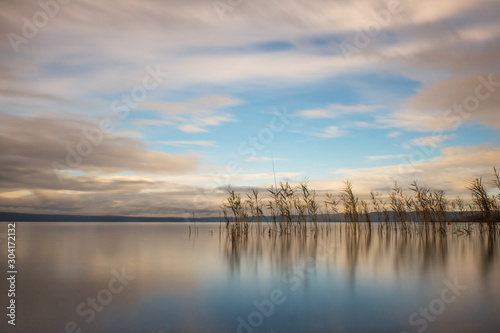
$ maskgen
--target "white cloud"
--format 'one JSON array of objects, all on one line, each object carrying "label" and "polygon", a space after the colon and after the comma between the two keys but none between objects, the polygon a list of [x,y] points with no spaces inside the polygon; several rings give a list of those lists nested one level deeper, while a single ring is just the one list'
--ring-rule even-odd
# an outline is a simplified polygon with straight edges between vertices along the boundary
[{"label": "white cloud", "polygon": [[[422,87],[417,94],[409,98],[404,104],[401,109],[387,116],[380,116],[377,122],[393,127],[403,128],[409,130],[422,132],[436,130],[457,130],[463,123],[472,121],[481,123],[488,127],[500,128],[500,114],[498,110],[500,103],[500,74],[476,73],[464,75],[454,75],[449,78],[438,80]],[[500,49],[496,55],[500,56]]]},{"label": "white cloud", "polygon": [[415,138],[403,144],[404,147],[409,148],[413,146],[427,146],[437,148],[439,144],[445,141],[455,137],[455,135],[433,135],[435,136],[431,136],[421,137]]},{"label": "white cloud", "polygon": [[252,173],[236,173],[228,174],[226,170],[219,172],[215,172],[211,174],[198,173],[198,174],[188,175],[168,176],[162,177],[163,181],[173,182],[183,184],[202,185],[217,187],[238,184],[245,185],[244,181],[257,181],[274,180],[274,177],[283,179],[297,177],[302,174],[298,172],[280,172],[272,173],[274,172]]},{"label": "white cloud", "polygon": [[182,125],[178,126],[179,131],[180,130],[187,133],[192,133],[209,132],[206,129],[198,127],[194,125]]},{"label": "white cloud", "polygon": [[217,146],[211,141],[198,141],[195,140],[191,141],[158,141],[158,143],[168,145],[179,147],[182,146],[191,145],[207,147],[213,147]]},{"label": "white cloud", "polygon": [[323,109],[319,109],[305,110],[298,111],[298,115],[304,118],[312,118],[310,119],[319,118],[333,118],[355,113],[363,113],[372,112],[381,106],[359,105],[352,105],[330,104],[327,108]]},{"label": "white cloud", "polygon": [[274,157],[274,158],[263,156],[261,157],[253,157],[246,159],[246,161],[251,162],[258,162],[273,161],[284,161],[289,159],[280,158],[278,158]]},{"label": "white cloud", "polygon": [[390,138],[396,138],[403,134],[402,132],[391,132],[387,134],[387,137]]},{"label": "white cloud", "polygon": [[[388,191],[395,181],[406,187],[414,180],[419,179],[432,188],[445,190],[448,197],[468,194],[466,188],[471,179],[483,176],[484,179],[491,179],[492,167],[496,165],[500,159],[500,147],[485,144],[477,146],[458,146],[443,149],[440,156],[427,160],[418,161],[412,164],[404,163],[378,167],[353,169],[342,169],[336,170],[332,173],[344,179],[350,179],[357,185],[360,192],[367,194],[372,189]],[[493,184],[488,183],[488,187],[493,188]]]},{"label": "white cloud", "polygon": [[139,132],[134,130],[129,130],[125,129],[117,132],[117,134],[128,137],[137,138],[143,138],[144,136],[143,134]]},{"label": "white cloud", "polygon": [[[198,168],[200,156],[186,156],[149,150],[143,142],[132,137],[126,137],[114,132],[112,136],[99,135],[94,123],[74,120],[46,118],[41,117],[35,118],[16,117],[0,113],[1,118],[0,129],[3,138],[0,142],[0,161],[3,167],[0,171],[0,178],[7,180],[2,183],[4,188],[30,184],[29,188],[41,188],[59,189],[64,185],[59,184],[58,175],[65,174],[65,170],[75,170],[70,174],[85,175],[101,175],[121,173],[148,174],[173,174],[194,172]],[[83,183],[73,184],[69,182],[66,186],[86,187]],[[53,162],[57,162],[62,171],[52,168]],[[92,144],[88,139],[89,132],[92,137]],[[18,170],[30,170],[20,174]],[[87,186],[92,186],[90,181]]]},{"label": "white cloud", "polygon": [[338,128],[339,127],[334,126],[330,126],[326,128],[319,132],[315,132],[310,135],[321,137],[330,138],[334,138],[343,136],[347,134],[347,132]]},{"label": "white cloud", "polygon": [[173,125],[174,123],[174,122],[166,120],[158,119],[133,119],[134,122],[141,124],[154,126],[158,126]]},{"label": "white cloud", "polygon": [[[171,124],[175,126],[180,130],[189,133],[209,132],[205,127],[212,126],[218,126],[225,122],[230,122],[235,121],[234,115],[222,109],[238,105],[244,101],[231,97],[216,95],[210,95],[191,99],[186,102],[148,102],[143,105],[148,109],[155,112],[165,120],[160,120],[161,124],[169,125]],[[157,125],[156,120],[144,119],[140,122],[147,124]]]},{"label": "white cloud", "polygon": [[395,159],[405,157],[408,155],[406,154],[396,154],[394,155],[379,155],[367,156],[366,158],[370,161],[375,161],[391,159]]}]

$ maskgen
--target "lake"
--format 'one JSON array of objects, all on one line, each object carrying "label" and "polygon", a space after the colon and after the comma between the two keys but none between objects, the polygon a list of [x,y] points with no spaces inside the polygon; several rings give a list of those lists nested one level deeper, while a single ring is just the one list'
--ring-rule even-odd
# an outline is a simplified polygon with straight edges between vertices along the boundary
[{"label": "lake", "polygon": [[[22,223],[16,222],[16,327],[9,326],[4,313],[0,327],[7,332],[90,332],[94,333],[235,332],[500,332],[500,259],[498,234],[480,233],[477,224],[471,234],[454,233],[456,226],[449,226],[446,235],[437,232],[406,234],[382,230],[374,222],[370,233],[366,228],[357,233],[349,232],[344,224],[323,225],[318,233],[303,235],[282,235],[252,232],[248,237],[231,241],[217,223]],[[7,272],[7,223],[0,223],[1,270]],[[3,279],[1,299],[3,306],[7,305],[7,282]]]}]

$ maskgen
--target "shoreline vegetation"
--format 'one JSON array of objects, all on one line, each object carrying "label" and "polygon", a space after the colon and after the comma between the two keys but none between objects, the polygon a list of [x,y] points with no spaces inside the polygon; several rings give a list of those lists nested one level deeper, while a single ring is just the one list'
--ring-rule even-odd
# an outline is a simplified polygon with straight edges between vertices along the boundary
[{"label": "shoreline vegetation", "polygon": [[[348,179],[337,194],[327,193],[320,199],[315,190],[310,190],[306,181],[294,186],[287,181],[276,184],[267,189],[267,195],[261,195],[258,189],[251,188],[243,195],[228,187],[227,196],[221,207],[227,233],[234,240],[248,234],[254,224],[258,233],[295,234],[307,234],[308,229],[312,232],[324,231],[329,232],[329,228],[320,222],[345,222],[345,229],[355,232],[361,228],[371,229],[371,223],[376,221],[379,229],[407,232],[424,232],[431,231],[446,234],[447,230],[446,225],[455,222],[454,232],[468,234],[472,232],[471,222],[478,222],[480,232],[496,233],[498,221],[500,223],[500,194],[488,195],[485,181],[481,178],[475,178],[465,187],[469,190],[472,199],[469,205],[461,198],[447,199],[444,191],[427,188],[414,181],[405,189],[396,182],[387,197],[371,190],[369,200],[362,200],[353,192],[353,184]],[[494,166],[492,183],[500,191],[500,174]]]}]

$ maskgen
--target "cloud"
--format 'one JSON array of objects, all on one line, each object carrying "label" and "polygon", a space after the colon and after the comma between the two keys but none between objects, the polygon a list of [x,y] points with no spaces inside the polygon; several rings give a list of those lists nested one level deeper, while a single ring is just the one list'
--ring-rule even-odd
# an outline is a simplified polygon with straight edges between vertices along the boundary
[{"label": "cloud", "polygon": [[431,136],[421,137],[415,138],[403,144],[404,147],[409,148],[413,146],[427,146],[437,148],[439,144],[445,141],[455,137],[455,135],[433,135],[435,136]]},{"label": "cloud", "polygon": [[321,137],[330,138],[334,138],[343,136],[347,134],[347,132],[338,128],[339,127],[334,126],[330,126],[325,128],[321,131],[312,133],[311,135]]},{"label": "cloud", "polygon": [[189,145],[199,146],[208,147],[213,147],[217,146],[213,142],[209,141],[203,141],[197,140],[199,141],[158,141],[158,143],[168,145],[179,147]]},{"label": "cloud", "polygon": [[0,176],[3,180],[2,188],[16,188],[77,189],[88,188],[84,184],[70,182],[64,185],[58,182],[58,171],[53,170],[53,163],[57,162],[63,173],[69,170],[71,174],[92,175],[101,175],[121,173],[148,174],[180,174],[194,172],[199,164],[199,157],[193,155],[186,156],[148,150],[144,143],[133,138],[121,136],[113,133],[103,136],[94,123],[65,119],[56,119],[39,117],[33,118],[26,118],[0,114],[2,119],[0,126],[0,139],[1,163]]},{"label": "cloud", "polygon": [[[193,199],[202,189],[167,181],[162,178],[171,175],[191,174],[199,171],[199,157],[195,155],[186,156],[149,150],[144,143],[135,139],[112,133],[102,138],[102,142],[93,146],[91,153],[87,156],[80,155],[83,161],[72,169],[68,167],[60,172],[52,168],[54,161],[66,166],[68,153],[67,147],[77,152],[79,143],[90,140],[83,132],[87,132],[96,143],[99,138],[95,123],[71,119],[57,119],[45,117],[19,117],[0,113],[0,180],[0,210],[29,213],[122,215],[165,216],[181,216],[186,211],[198,210],[202,215],[217,211],[220,198],[216,193],[208,201],[209,211],[194,205]],[[64,182],[58,181],[61,176]]]},{"label": "cloud", "polygon": [[143,138],[144,136],[143,134],[139,132],[134,130],[129,130],[123,129],[118,131],[117,130],[117,134],[121,136],[137,138]]},{"label": "cloud", "polygon": [[356,113],[363,113],[372,112],[381,106],[356,105],[351,105],[331,104],[325,109],[320,109],[304,110],[298,111],[298,115],[304,118],[309,118],[313,119],[315,118],[319,119],[324,118],[335,118],[340,116],[345,115]]},{"label": "cloud", "polygon": [[173,182],[181,184],[189,184],[195,186],[202,184],[211,187],[217,187],[219,186],[226,187],[230,185],[240,184],[241,186],[245,186],[247,181],[262,181],[269,180],[274,181],[274,177],[283,179],[297,177],[302,174],[299,172],[277,172],[247,173],[243,172],[239,173],[229,173],[223,171],[208,174],[202,173],[186,175],[175,175],[162,177],[162,179],[169,182]]},{"label": "cloud", "polygon": [[[256,1],[238,7],[221,22],[211,3],[196,1],[189,4],[171,0],[166,3],[159,1],[131,2],[112,4],[89,1],[64,6],[56,17],[37,36],[21,47],[22,52],[14,54],[7,39],[3,38],[2,81],[9,95],[28,92],[33,96],[42,94],[58,99],[87,101],[99,94],[119,94],[136,85],[143,77],[145,64],[163,63],[171,75],[154,93],[151,100],[165,100],[164,96],[184,88],[205,85],[223,85],[246,83],[264,85],[304,84],[349,73],[377,73],[379,69],[395,74],[422,80],[422,102],[430,108],[421,108],[410,103],[382,122],[390,126],[425,131],[431,127],[447,125],[438,119],[441,106],[433,104],[433,98],[426,97],[424,92],[434,79],[447,76],[450,83],[470,73],[497,73],[498,46],[498,24],[494,13],[498,11],[498,3],[482,3],[466,0],[455,3],[448,1],[439,6],[430,1],[422,1],[417,5],[403,2],[403,13],[394,16],[380,34],[371,39],[370,46],[348,61],[338,49],[339,41],[352,42],[358,28],[374,20],[374,13],[387,6],[384,1],[336,2],[317,0],[305,4],[297,0],[285,3]],[[31,15],[40,7],[35,3],[16,2],[3,9],[2,32],[20,32],[20,22],[14,18]],[[341,110],[334,106],[303,111],[303,117],[320,118],[335,117]],[[293,44],[295,48],[276,52],[260,46],[279,41]],[[488,106],[486,126],[497,126],[497,114]],[[232,121],[224,114],[221,119],[206,120],[214,124]],[[253,34],[256,22],[266,34]],[[446,72],[452,75],[436,75],[436,71]],[[199,129],[206,128],[200,124],[190,124]],[[60,41],[78,40],[78,44]],[[435,20],[446,20],[446,25]],[[447,102],[446,109],[454,105]],[[493,107],[499,103],[491,100]]]},{"label": "cloud", "polygon": [[182,125],[178,126],[178,129],[184,132],[189,133],[196,133],[209,132],[206,129],[198,127],[197,126],[188,124],[189,125]]},{"label": "cloud", "polygon": [[[342,179],[351,179],[358,187],[359,192],[367,194],[372,189],[388,192],[396,180],[401,186],[407,186],[414,180],[420,180],[429,187],[436,189],[442,189],[446,191],[448,197],[459,195],[463,196],[468,195],[466,187],[473,178],[482,176],[486,179],[491,179],[492,168],[500,159],[500,146],[485,144],[476,146],[456,146],[443,149],[440,156],[411,164],[405,163],[369,168],[347,169],[339,169],[332,172]],[[493,183],[487,182],[490,189],[494,187]]]},{"label": "cloud", "polygon": [[367,160],[372,161],[386,160],[391,159],[395,159],[405,157],[409,155],[405,154],[396,154],[394,155],[380,155],[366,156]]},{"label": "cloud", "polygon": [[[119,187],[119,190],[111,190],[101,186],[99,191],[89,192],[46,190],[33,190],[32,194],[14,198],[5,198],[0,193],[0,210],[5,211],[11,211],[27,213],[66,214],[93,215],[117,215],[140,216],[161,216],[190,217],[192,211],[196,211],[198,216],[216,216],[219,210],[220,203],[223,199],[222,191],[212,190],[208,191],[200,187],[181,186],[145,179],[134,181],[134,187],[130,186],[131,181],[124,180],[112,185]],[[195,204],[193,201],[200,193],[207,193],[206,197],[196,198],[204,202]],[[141,189],[154,187],[155,191],[145,192]]]},{"label": "cloud", "polygon": [[166,120],[158,119],[133,119],[133,122],[146,125],[157,126],[174,125],[174,122]]},{"label": "cloud", "polygon": [[401,132],[391,132],[387,134],[388,139],[389,138],[393,138],[393,139],[398,137],[404,133]]},{"label": "cloud", "polygon": [[[62,6],[57,16],[26,44],[20,45],[20,52],[16,55],[6,37],[8,32],[21,33],[21,16],[30,17],[41,8],[35,3],[18,2],[2,6],[2,38],[0,44],[4,57],[6,90],[18,92],[28,91],[38,94],[42,92],[52,96],[83,100],[100,95],[119,94],[135,86],[141,79],[146,65],[163,64],[170,74],[156,94],[160,96],[191,87],[202,85],[226,85],[244,81],[264,85],[314,82],[319,78],[339,75],[353,68],[365,68],[365,62],[354,60],[349,66],[342,55],[332,54],[332,44],[329,57],[311,48],[309,39],[338,32],[351,34],[357,23],[364,23],[371,13],[365,11],[360,18],[358,7],[348,3],[334,4],[321,0],[306,5],[297,0],[284,4],[259,1],[239,7],[232,19],[221,22],[211,2],[195,1],[188,4],[179,0],[134,2],[130,1],[113,4],[88,1]],[[299,47],[277,52],[263,46],[278,41]],[[254,34],[256,23],[267,33]],[[376,7],[369,2],[364,2],[370,9]]]},{"label": "cloud", "polygon": [[246,161],[251,162],[258,162],[275,161],[280,161],[288,160],[283,158],[269,157],[263,156],[261,157],[253,157],[246,159]]},{"label": "cloud", "polygon": [[[189,133],[209,132],[205,127],[212,126],[218,126],[225,122],[231,122],[235,121],[234,116],[223,109],[238,105],[243,102],[238,99],[226,96],[211,95],[202,97],[194,98],[186,102],[148,102],[144,104],[147,109],[166,119],[160,122],[165,125],[171,125],[175,126],[180,130]],[[156,125],[154,120],[144,119],[140,123]]]},{"label": "cloud", "polygon": [[363,121],[357,121],[353,122],[354,127],[362,128],[366,128],[373,127],[373,124]]},{"label": "cloud", "polygon": [[472,75],[454,76],[450,78],[436,81],[422,88],[416,95],[409,98],[405,103],[402,109],[388,116],[379,118],[380,122],[390,126],[415,131],[452,130],[459,128],[463,123],[472,121],[479,122],[488,127],[500,128],[500,117],[497,111],[500,104],[500,74],[477,73]]}]

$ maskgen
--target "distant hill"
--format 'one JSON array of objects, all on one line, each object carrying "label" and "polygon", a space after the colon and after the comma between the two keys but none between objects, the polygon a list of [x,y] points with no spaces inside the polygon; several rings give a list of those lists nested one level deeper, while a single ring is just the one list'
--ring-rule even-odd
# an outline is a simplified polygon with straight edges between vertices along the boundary
[{"label": "distant hill", "polygon": [[[142,217],[120,216],[96,216],[74,215],[41,214],[11,213],[13,212],[0,212],[0,221],[17,222],[188,222],[192,219],[185,219],[181,217]],[[219,218],[196,218],[195,222],[218,222]]]}]

